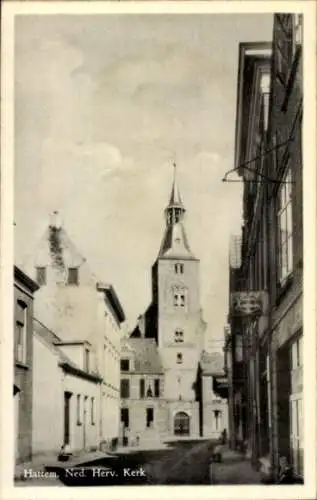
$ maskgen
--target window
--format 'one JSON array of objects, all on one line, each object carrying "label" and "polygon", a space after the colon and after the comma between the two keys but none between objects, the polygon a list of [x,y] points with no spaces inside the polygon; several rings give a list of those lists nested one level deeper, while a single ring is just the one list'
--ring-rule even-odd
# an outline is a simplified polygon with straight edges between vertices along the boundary
[{"label": "window", "polygon": [[184,308],[186,304],[185,293],[183,292],[174,292],[174,307],[179,307]]},{"label": "window", "polygon": [[84,369],[86,372],[90,372],[89,371],[90,365],[89,367],[90,356],[89,349],[85,349],[84,360]]},{"label": "window", "polygon": [[86,396],[88,395],[84,396],[83,405],[83,409],[84,421],[86,421],[87,410],[87,406],[88,396]]},{"label": "window", "polygon": [[180,219],[181,215],[181,209],[175,209],[175,223],[178,223]]},{"label": "window", "polygon": [[276,28],[276,60],[278,76],[282,83],[286,84],[286,82],[290,65],[290,59],[292,55],[293,43],[292,14],[281,14],[276,16],[277,23]]},{"label": "window", "polygon": [[244,361],[243,360],[243,349],[242,336],[239,334],[238,333],[235,337],[235,343],[234,347],[235,361],[240,362]]},{"label": "window", "polygon": [[123,422],[124,426],[124,428],[129,428],[129,409],[127,408],[121,408],[121,422]]},{"label": "window", "polygon": [[296,370],[298,368],[302,366],[302,336],[301,336],[294,342],[293,343],[291,347],[291,360],[292,370]]},{"label": "window", "polygon": [[302,475],[303,473],[303,449],[304,445],[303,440],[303,430],[304,426],[303,417],[303,405],[302,394],[291,396],[290,401],[290,424],[291,458],[291,462],[295,473]]},{"label": "window", "polygon": [[153,397],[153,394],[151,385],[149,385],[147,391],[146,396],[150,398]]},{"label": "window", "polygon": [[41,286],[46,285],[46,267],[36,267],[36,280],[39,286]]},{"label": "window", "polygon": [[129,398],[130,396],[130,387],[129,380],[127,379],[121,379],[120,388],[120,389],[121,398]]},{"label": "window", "polygon": [[154,409],[152,408],[147,408],[146,411],[146,427],[152,427],[154,419]]},{"label": "window", "polygon": [[81,397],[79,394],[77,395],[76,404],[77,421],[77,425],[81,425]]},{"label": "window", "polygon": [[129,359],[121,359],[120,363],[121,371],[129,371],[129,367],[130,363],[129,364]]},{"label": "window", "polygon": [[69,268],[68,271],[68,284],[71,285],[77,285],[79,284],[78,269],[79,268]]},{"label": "window", "polygon": [[144,379],[140,379],[140,398],[144,398],[145,396],[145,383]]},{"label": "window", "polygon": [[182,353],[177,353],[177,358],[176,356],[177,364],[182,364],[183,360],[183,356]]},{"label": "window", "polygon": [[301,14],[294,14],[293,17],[293,54],[295,54],[297,47],[302,45],[302,41],[303,19],[303,15]]},{"label": "window", "polygon": [[155,397],[160,397],[160,381],[159,379],[155,379],[154,382],[154,389]]},{"label": "window", "polygon": [[283,284],[283,283],[293,270],[293,236],[292,231],[293,227],[292,218],[292,179],[290,167],[288,167],[287,174],[285,177],[284,183],[280,185],[278,196],[277,227],[278,225],[278,277],[279,283]]},{"label": "window", "polygon": [[70,442],[70,429],[71,425],[70,418],[70,413],[71,401],[72,393],[65,391],[64,394],[64,445],[68,445]]},{"label": "window", "polygon": [[16,322],[16,361],[25,364],[27,360],[27,306],[23,301],[18,301],[17,305]]},{"label": "window", "polygon": [[267,131],[268,124],[269,110],[269,105],[270,95],[268,92],[264,92],[262,96],[263,117],[263,120],[264,130]]},{"label": "window", "polygon": [[91,399],[91,425],[95,425],[95,401],[93,396]]},{"label": "window", "polygon": [[176,263],[175,265],[174,263],[174,269],[176,274],[183,274],[184,272],[184,264],[180,263]]},{"label": "window", "polygon": [[180,343],[184,342],[184,332],[182,330],[178,329],[175,332],[175,334],[174,339],[175,343]]}]

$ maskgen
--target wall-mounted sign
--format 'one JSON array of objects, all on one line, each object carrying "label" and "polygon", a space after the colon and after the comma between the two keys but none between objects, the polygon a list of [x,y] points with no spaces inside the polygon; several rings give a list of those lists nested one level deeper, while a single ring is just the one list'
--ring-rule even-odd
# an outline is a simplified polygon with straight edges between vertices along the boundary
[{"label": "wall-mounted sign", "polygon": [[231,292],[231,305],[232,315],[243,316],[261,315],[263,311],[263,305],[262,301],[263,297],[263,292],[259,291],[250,291],[246,292]]}]

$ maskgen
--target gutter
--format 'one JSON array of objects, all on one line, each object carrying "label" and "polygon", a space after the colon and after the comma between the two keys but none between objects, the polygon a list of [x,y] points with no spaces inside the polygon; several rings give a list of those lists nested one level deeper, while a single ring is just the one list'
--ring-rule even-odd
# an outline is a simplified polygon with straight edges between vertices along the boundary
[{"label": "gutter", "polygon": [[60,362],[59,365],[65,372],[72,374],[84,379],[89,380],[96,383],[101,383],[103,379],[100,376],[91,374],[84,371],[66,362]]}]

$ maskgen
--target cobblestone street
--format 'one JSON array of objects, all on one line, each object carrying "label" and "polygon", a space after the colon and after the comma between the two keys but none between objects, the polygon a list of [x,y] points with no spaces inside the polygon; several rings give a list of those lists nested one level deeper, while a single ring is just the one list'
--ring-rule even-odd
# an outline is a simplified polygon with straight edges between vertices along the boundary
[{"label": "cobblestone street", "polygon": [[214,463],[211,465],[210,478],[212,484],[220,485],[231,484],[247,485],[248,484],[261,484],[261,473],[253,468],[250,461],[246,459],[243,455],[235,451],[231,450],[227,447],[223,447],[222,454],[222,461],[219,463]]},{"label": "cobblestone street", "polygon": [[[211,459],[214,442],[210,441],[177,441],[156,449],[149,449],[143,450],[131,448],[126,449],[122,449],[112,456],[108,456],[100,460],[85,464],[86,472],[85,477],[75,479],[67,477],[63,472],[60,477],[64,483],[70,486],[76,486],[78,482],[82,485],[90,486],[97,485],[117,485],[122,484],[126,485],[177,484],[210,484],[209,471],[209,464]],[[100,468],[108,468],[116,473],[116,477],[97,477],[97,472]],[[139,476],[131,477],[123,473],[128,469],[135,471],[141,470],[145,472]]]},{"label": "cobblestone street", "polygon": [[[33,466],[33,470],[46,470],[57,474],[57,479],[42,477],[25,479],[16,481],[16,486],[74,486],[151,485],[178,485],[237,484],[261,484],[261,476],[241,454],[231,450],[226,446],[220,446],[221,462],[215,462],[212,458],[213,451],[217,443],[209,440],[204,441],[188,440],[171,442],[167,445],[151,449],[120,448],[112,455],[97,456],[93,454],[74,459],[64,464],[58,463],[40,466]],[[130,471],[141,471],[135,475],[130,475]],[[75,471],[73,475],[69,474],[69,470]]]}]

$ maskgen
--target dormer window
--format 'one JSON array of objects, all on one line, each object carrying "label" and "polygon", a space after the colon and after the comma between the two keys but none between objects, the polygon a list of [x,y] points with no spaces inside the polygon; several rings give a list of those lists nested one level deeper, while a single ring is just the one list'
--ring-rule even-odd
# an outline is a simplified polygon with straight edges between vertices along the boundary
[{"label": "dormer window", "polygon": [[36,281],[40,287],[41,286],[46,285],[46,267],[42,267],[36,267]]},{"label": "dormer window", "polygon": [[184,341],[184,334],[183,330],[177,329],[175,332],[175,334],[174,339],[175,343],[183,343]]},{"label": "dormer window", "polygon": [[72,267],[70,268],[68,268],[68,279],[67,281],[69,285],[78,285],[79,283],[79,275],[78,268]]}]

